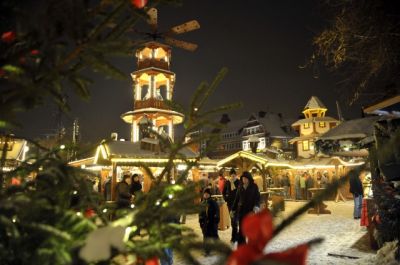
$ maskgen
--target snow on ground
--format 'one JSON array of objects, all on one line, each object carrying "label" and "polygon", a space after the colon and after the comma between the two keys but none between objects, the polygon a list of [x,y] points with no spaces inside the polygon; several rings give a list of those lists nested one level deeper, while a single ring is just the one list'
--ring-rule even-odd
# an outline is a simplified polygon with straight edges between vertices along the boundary
[{"label": "snow on ground", "polygon": [[[360,220],[354,220],[352,216],[353,206],[353,201],[350,201],[337,203],[333,202],[325,202],[332,214],[317,215],[311,214],[305,214],[288,227],[283,231],[267,245],[266,252],[273,252],[283,250],[314,238],[321,237],[325,238],[324,242],[314,247],[309,253],[308,260],[308,264],[313,265],[322,264],[326,265],[333,264],[349,265],[356,264],[365,265],[380,264],[374,260],[375,252],[370,250],[367,232],[365,227],[360,227]],[[278,222],[283,218],[304,204],[304,202],[298,202],[286,201],[286,210],[279,215],[275,221]],[[201,232],[196,215],[189,215],[185,224],[194,229],[201,238]],[[214,264],[218,258],[216,255],[208,257],[204,257],[199,252],[197,256],[201,264]],[[231,229],[219,231],[220,239],[229,244]],[[179,256],[175,255],[174,260],[176,265],[184,265],[186,264]],[[350,256],[355,258],[346,258],[328,255],[328,253],[336,255]]]}]

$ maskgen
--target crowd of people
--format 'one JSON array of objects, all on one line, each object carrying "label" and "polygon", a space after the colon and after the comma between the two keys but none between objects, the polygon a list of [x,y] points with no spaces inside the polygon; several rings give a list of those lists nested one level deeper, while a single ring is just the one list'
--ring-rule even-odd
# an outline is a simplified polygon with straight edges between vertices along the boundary
[{"label": "crowd of people", "polygon": [[[218,239],[218,227],[220,220],[220,207],[217,201],[212,198],[213,195],[220,195],[226,203],[230,215],[231,239],[231,244],[244,244],[246,240],[241,229],[241,225],[244,218],[247,214],[259,212],[260,206],[260,194],[259,187],[255,182],[252,174],[245,170],[239,177],[233,168],[229,171],[229,176],[224,176],[224,171],[220,170],[217,180],[209,180],[208,184],[202,189],[202,199],[203,209],[199,214],[199,222],[205,242],[209,239]],[[273,177],[272,187],[279,187],[283,188],[283,192],[286,199],[292,198],[290,194],[293,192],[291,190],[294,186],[294,199],[299,200],[306,200],[311,199],[311,195],[307,189],[316,187],[321,188],[326,188],[329,183],[329,179],[334,179],[334,176],[330,178],[327,171],[322,172],[318,171],[312,176],[308,171],[300,172],[291,177],[288,171]],[[122,208],[128,208],[138,194],[142,192],[142,185],[138,174],[124,174],[120,182],[118,182],[115,188],[115,195],[117,207]],[[354,197],[354,219],[359,219],[361,215],[361,206],[363,194],[363,189],[362,182],[359,177],[351,175],[350,178],[350,191]],[[111,180],[109,177],[104,184],[103,189],[104,200],[111,201]],[[172,253],[170,249],[166,249],[166,256],[171,263],[172,261]],[[205,245],[205,255],[209,255],[211,250]],[[174,220],[174,222],[180,223],[184,223],[185,216],[183,216],[182,221]],[[339,195],[344,199],[339,189],[336,201]],[[166,262],[165,264],[173,264]]]},{"label": "crowd of people", "polygon": [[[232,230],[231,239],[231,244],[243,244],[246,242],[241,229],[241,225],[244,218],[247,214],[254,212],[258,212],[260,208],[260,194],[258,186],[254,182],[253,176],[250,172],[246,171],[238,178],[234,169],[232,169],[229,174],[229,179],[225,178],[222,171],[220,171],[216,185],[209,184],[203,191],[202,202],[204,205],[203,210],[199,215],[199,221],[205,241],[210,238],[218,239],[218,224],[220,220],[219,206],[216,201],[211,198],[212,195],[222,195],[227,204],[231,219],[231,226]],[[205,255],[209,254],[210,250],[206,248],[205,251]]]}]

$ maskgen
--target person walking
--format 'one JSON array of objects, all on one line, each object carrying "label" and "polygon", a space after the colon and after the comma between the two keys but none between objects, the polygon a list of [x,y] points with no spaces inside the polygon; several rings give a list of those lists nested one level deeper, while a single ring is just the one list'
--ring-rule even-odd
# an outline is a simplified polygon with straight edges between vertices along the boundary
[{"label": "person walking", "polygon": [[230,177],[231,187],[233,187],[230,194],[228,198],[227,204],[231,219],[231,227],[232,229],[231,238],[230,242],[234,244],[238,241],[238,212],[233,210],[233,206],[238,193],[238,189],[240,185],[240,181],[237,177],[236,175],[236,171],[232,168],[230,172]]},{"label": "person walking", "polygon": [[361,211],[363,195],[363,186],[358,174],[355,172],[350,172],[350,180],[349,178],[350,186],[350,193],[352,193],[354,198],[354,208],[353,215],[354,219],[360,219],[361,217]]},{"label": "person walking", "polygon": [[282,176],[281,181],[281,185],[284,189],[284,195],[285,199],[289,199],[290,185],[289,173],[286,173]]},{"label": "person walking", "polygon": [[237,211],[238,215],[239,222],[238,245],[246,243],[246,240],[243,234],[242,227],[242,223],[245,216],[250,213],[259,211],[260,203],[260,195],[258,187],[254,182],[253,178],[250,172],[244,171],[240,179],[242,184],[239,188],[233,207],[233,211]]},{"label": "person walking", "polygon": [[[203,198],[202,202],[203,208],[199,215],[199,221],[203,236],[205,242],[208,239],[219,239],[218,232],[218,225],[220,217],[219,216],[219,207],[217,203],[211,198],[211,190],[208,188],[206,188],[203,193]],[[205,254],[207,257],[210,253],[210,250],[205,244]]]},{"label": "person walking", "polygon": [[128,174],[124,175],[121,181],[122,182],[117,183],[116,188],[116,200],[118,208],[128,208],[130,205],[132,197],[132,195],[130,192],[131,178]]}]

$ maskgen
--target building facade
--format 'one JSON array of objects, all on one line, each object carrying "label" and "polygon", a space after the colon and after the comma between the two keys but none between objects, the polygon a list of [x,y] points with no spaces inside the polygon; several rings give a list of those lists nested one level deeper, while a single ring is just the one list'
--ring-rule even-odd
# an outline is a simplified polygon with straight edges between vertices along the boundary
[{"label": "building facade", "polygon": [[284,156],[289,159],[293,157],[293,147],[289,144],[289,140],[294,137],[294,131],[290,126],[288,120],[283,118],[281,114],[273,113],[268,113],[261,111],[257,114],[259,115],[253,114],[247,119],[231,120],[226,116],[221,119],[226,126],[220,131],[220,139],[215,149],[208,153],[209,157],[216,159],[224,158],[239,151],[250,151],[251,149],[249,139],[256,137],[258,143],[257,148],[257,152],[261,152],[266,153],[272,157]]}]

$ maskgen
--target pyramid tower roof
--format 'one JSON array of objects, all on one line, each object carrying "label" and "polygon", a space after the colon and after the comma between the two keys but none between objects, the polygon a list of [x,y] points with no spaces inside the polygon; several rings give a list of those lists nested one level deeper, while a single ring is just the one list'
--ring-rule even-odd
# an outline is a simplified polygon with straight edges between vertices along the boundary
[{"label": "pyramid tower roof", "polygon": [[327,109],[326,107],[321,101],[318,97],[314,96],[312,96],[309,100],[304,108],[304,110],[311,109]]}]

